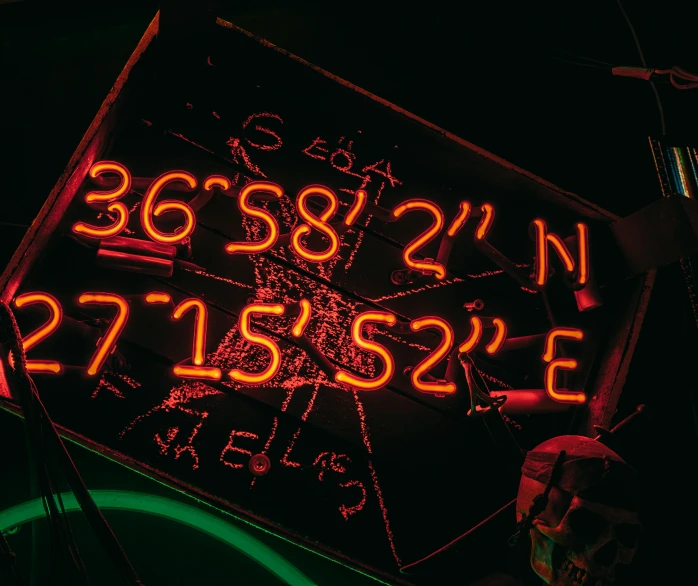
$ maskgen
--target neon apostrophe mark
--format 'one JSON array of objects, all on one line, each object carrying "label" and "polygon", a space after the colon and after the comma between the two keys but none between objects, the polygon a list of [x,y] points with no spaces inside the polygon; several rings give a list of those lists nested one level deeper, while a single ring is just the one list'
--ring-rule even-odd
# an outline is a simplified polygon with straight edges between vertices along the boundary
[{"label": "neon apostrophe mark", "polygon": [[549,243],[561,261],[566,272],[573,275],[576,268],[575,286],[580,288],[587,284],[590,274],[590,264],[588,228],[585,224],[578,222],[575,226],[578,258],[576,264],[572,254],[560,236],[553,233],[548,233],[546,223],[540,219],[534,219],[531,225],[534,233],[536,249],[536,264],[535,281],[537,285],[542,287],[546,284],[549,271],[548,246]]},{"label": "neon apostrophe mark", "polygon": [[106,359],[116,346],[116,342],[124,327],[128,319],[129,313],[129,308],[128,304],[124,298],[118,295],[109,293],[85,293],[79,296],[78,303],[81,305],[91,304],[102,305],[113,305],[117,307],[117,312],[109,327],[102,338],[97,344],[97,350],[91,359],[87,369],[87,374],[94,377],[105,363]]},{"label": "neon apostrophe mark", "polygon": [[[142,228],[149,237],[156,242],[171,244],[179,243],[190,236],[195,229],[196,217],[190,206],[182,202],[170,200],[154,203],[157,197],[167,184],[177,181],[184,182],[192,189],[196,188],[197,180],[191,173],[184,171],[172,171],[163,174],[154,180],[147,190],[143,200],[140,213]],[[153,222],[153,216],[157,217],[168,211],[179,211],[184,215],[185,223],[179,230],[172,234],[163,233],[156,228]]]},{"label": "neon apostrophe mark", "polygon": [[460,204],[459,211],[447,230],[447,236],[454,237],[460,230],[467,221],[470,215],[471,211],[471,207],[470,203],[466,201],[462,201]]},{"label": "neon apostrophe mark", "polygon": [[122,232],[128,224],[129,216],[129,210],[123,202],[114,201],[121,198],[130,191],[132,183],[131,175],[124,165],[112,161],[103,161],[94,164],[90,169],[89,174],[93,179],[104,173],[115,173],[120,176],[120,185],[112,190],[100,191],[91,191],[85,197],[86,204],[110,202],[106,209],[117,216],[112,225],[104,227],[95,227],[82,222],[75,223],[72,228],[73,232],[95,238],[107,238],[115,236]]},{"label": "neon apostrophe mark", "polygon": [[440,280],[444,279],[446,275],[445,267],[442,264],[434,262],[424,262],[415,260],[412,255],[436,237],[443,227],[444,223],[444,216],[442,210],[436,205],[428,200],[416,199],[411,199],[397,206],[393,211],[393,216],[397,219],[407,212],[417,210],[425,211],[431,215],[433,219],[432,225],[424,232],[407,244],[403,252],[403,261],[408,268],[418,271],[433,273]]},{"label": "neon apostrophe mark", "polygon": [[485,203],[481,207],[482,216],[475,233],[476,239],[481,240],[486,238],[493,223],[495,216],[495,212],[494,208],[491,204]]},{"label": "neon apostrophe mark", "polygon": [[471,316],[470,321],[471,328],[468,338],[459,346],[458,350],[460,353],[467,354],[471,352],[479,344],[483,331],[483,325],[481,319],[477,316]]},{"label": "neon apostrophe mark", "polygon": [[372,379],[360,378],[344,370],[339,370],[335,375],[335,381],[358,390],[371,391],[379,389],[387,385],[393,377],[395,369],[394,359],[389,351],[381,345],[363,338],[362,333],[363,325],[368,322],[382,323],[395,326],[396,318],[392,313],[384,312],[373,312],[369,311],[358,315],[352,323],[352,340],[357,347],[380,356],[384,364],[383,373],[379,376]]},{"label": "neon apostrophe mark", "polygon": [[227,375],[234,381],[250,384],[263,384],[271,380],[278,373],[281,362],[280,350],[277,344],[267,336],[253,333],[250,328],[250,318],[253,314],[282,316],[286,308],[280,304],[268,304],[254,303],[246,306],[240,313],[238,326],[242,337],[250,343],[264,347],[270,353],[270,360],[268,366],[259,373],[253,374],[245,372],[240,369],[232,369]]},{"label": "neon apostrophe mark", "polygon": [[204,367],[206,338],[208,317],[207,308],[204,302],[199,299],[194,298],[190,298],[182,301],[175,309],[172,316],[173,320],[179,320],[191,309],[195,309],[195,324],[192,348],[192,361],[195,366],[175,365],[173,370],[175,375],[184,378],[202,378],[210,380],[220,380],[222,374],[220,369],[215,367]]},{"label": "neon apostrophe mark", "polygon": [[577,368],[578,364],[576,360],[564,358],[555,358],[555,344],[558,339],[566,339],[580,341],[583,339],[583,332],[577,329],[560,327],[551,329],[546,338],[543,360],[548,363],[544,375],[544,383],[546,392],[553,400],[563,403],[582,404],[586,402],[586,397],[585,393],[578,393],[556,388],[556,375],[558,370],[573,370]]},{"label": "neon apostrophe mark", "polygon": [[[19,309],[28,305],[39,304],[49,309],[49,318],[47,322],[22,339],[22,345],[25,353],[50,336],[61,324],[63,312],[59,301],[53,296],[47,293],[37,292],[20,294],[14,301],[15,307]],[[28,360],[26,362],[26,368],[29,373],[61,374],[63,368],[59,362],[51,360]],[[9,358],[10,365],[14,368],[14,359],[10,353]]]},{"label": "neon apostrophe mark", "polygon": [[410,326],[411,330],[416,332],[426,328],[433,328],[437,329],[441,332],[442,336],[441,342],[434,351],[417,365],[411,372],[411,381],[414,388],[423,393],[430,393],[440,395],[453,394],[456,390],[456,383],[439,381],[433,382],[422,381],[422,377],[439,362],[449,354],[454,342],[454,334],[451,325],[441,318],[430,316],[411,321]]},{"label": "neon apostrophe mark", "polygon": [[[332,259],[337,253],[339,249],[339,238],[336,231],[327,222],[336,214],[339,204],[337,196],[332,190],[320,185],[312,185],[300,190],[296,200],[296,207],[298,216],[303,219],[305,223],[301,223],[293,230],[291,238],[291,245],[296,254],[308,262],[319,263]],[[308,235],[313,227],[329,240],[329,244],[326,250],[322,252],[314,252],[305,247],[301,239]],[[312,196],[320,196],[327,201],[327,205],[318,218],[307,209],[307,200]]]},{"label": "neon apostrophe mark", "polygon": [[351,227],[363,210],[365,206],[367,198],[367,193],[364,189],[360,189],[355,192],[355,199],[350,209],[347,213],[344,219],[344,224]]},{"label": "neon apostrophe mark", "polygon": [[500,350],[506,339],[507,329],[505,322],[499,318],[493,318],[493,324],[495,327],[495,333],[490,343],[486,345],[485,349],[488,354],[495,354]]},{"label": "neon apostrophe mark", "polygon": [[306,299],[301,299],[299,303],[300,305],[300,313],[292,328],[292,335],[295,337],[301,337],[303,334],[309,322],[311,315],[311,303]]},{"label": "neon apostrophe mark", "polygon": [[267,226],[267,235],[264,239],[254,242],[248,242],[230,243],[225,246],[226,252],[233,254],[237,253],[252,254],[258,254],[266,251],[273,247],[278,240],[279,232],[279,227],[277,221],[272,214],[263,209],[251,207],[249,203],[249,198],[255,194],[260,192],[273,194],[276,198],[281,198],[284,194],[282,187],[274,183],[263,181],[257,181],[250,183],[243,187],[237,199],[239,208],[242,213],[253,218],[261,220]]}]

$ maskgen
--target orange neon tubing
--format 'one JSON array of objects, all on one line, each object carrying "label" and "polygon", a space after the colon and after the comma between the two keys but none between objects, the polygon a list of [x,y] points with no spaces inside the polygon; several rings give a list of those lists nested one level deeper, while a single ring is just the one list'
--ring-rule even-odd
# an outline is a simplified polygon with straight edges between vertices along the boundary
[{"label": "orange neon tubing", "polygon": [[224,192],[230,189],[232,185],[231,181],[227,177],[220,175],[212,175],[204,180],[203,187],[205,191],[211,191],[215,187],[220,187]]},{"label": "orange neon tubing", "polygon": [[[186,183],[192,189],[196,188],[197,183],[196,179],[191,173],[184,171],[172,171],[163,174],[154,180],[147,190],[142,203],[140,215],[143,231],[154,241],[169,244],[175,244],[182,241],[191,235],[195,228],[196,222],[196,217],[190,206],[182,202],[171,200],[162,201],[156,204],[155,200],[168,183],[179,181]],[[159,216],[168,211],[179,211],[185,215],[185,224],[181,230],[172,234],[163,233],[156,228],[153,222],[153,216]]]},{"label": "orange neon tubing", "polygon": [[378,377],[371,379],[360,378],[344,370],[338,370],[335,374],[335,381],[358,390],[371,391],[377,390],[389,384],[395,372],[395,362],[390,352],[383,345],[362,338],[362,329],[364,324],[368,322],[382,323],[395,326],[396,318],[392,313],[368,311],[358,315],[353,321],[351,331],[353,344],[364,350],[378,355],[384,363],[383,373]]},{"label": "orange neon tubing", "polygon": [[583,332],[577,328],[557,327],[551,329],[547,334],[543,353],[542,357],[545,362],[551,362],[555,355],[555,344],[558,338],[563,339],[568,339],[580,341],[583,340]]},{"label": "orange neon tubing", "polygon": [[127,168],[122,164],[112,161],[103,161],[93,164],[89,171],[89,177],[95,178],[104,173],[117,173],[121,178],[121,183],[119,187],[115,189],[103,191],[91,191],[85,197],[85,201],[88,203],[113,201],[119,199],[125,195],[130,191],[132,184],[132,178]]},{"label": "orange neon tubing", "polygon": [[563,403],[582,404],[586,402],[586,395],[583,393],[578,393],[567,391],[558,390],[555,386],[556,373],[558,369],[573,370],[577,367],[577,361],[573,359],[558,358],[551,361],[546,367],[544,376],[545,384],[545,390],[549,397],[555,401]]},{"label": "orange neon tubing", "polygon": [[263,384],[271,380],[278,372],[281,362],[280,351],[278,345],[268,337],[251,331],[250,326],[250,318],[252,314],[273,315],[283,315],[286,309],[280,304],[262,304],[254,303],[246,306],[240,313],[238,324],[242,337],[250,343],[262,346],[268,350],[271,357],[269,365],[263,371],[253,374],[245,372],[239,369],[233,369],[227,374],[231,379],[238,382],[249,384]]},{"label": "orange neon tubing", "polygon": [[467,339],[458,347],[458,352],[466,354],[470,352],[479,344],[483,331],[483,325],[481,319],[477,316],[473,316],[470,318],[471,330]]},{"label": "orange neon tubing", "polygon": [[494,221],[495,213],[494,207],[490,204],[486,203],[481,206],[482,216],[475,233],[476,239],[481,240],[485,239]]},{"label": "orange neon tubing", "polygon": [[205,358],[205,347],[207,328],[207,308],[204,302],[196,298],[190,298],[182,301],[174,310],[172,317],[175,321],[181,319],[183,315],[191,309],[195,309],[195,329],[193,338],[192,353],[192,361],[194,365],[199,366],[203,365]]},{"label": "orange neon tubing", "polygon": [[[14,301],[15,306],[19,309],[27,305],[37,304],[41,304],[49,309],[49,320],[44,324],[22,339],[22,345],[25,353],[51,335],[60,325],[63,313],[62,308],[58,300],[53,296],[47,293],[35,292],[37,293],[25,293],[18,296]],[[62,366],[58,361],[42,360],[32,360],[26,359],[26,367],[28,372],[58,374],[62,372]],[[9,362],[14,368],[14,360],[10,354]]]},{"label": "orange neon tubing", "polygon": [[494,318],[493,323],[495,327],[495,333],[490,343],[486,345],[485,349],[487,353],[494,354],[500,350],[506,338],[507,330],[505,322],[499,318]]},{"label": "orange neon tubing", "polygon": [[423,262],[417,261],[412,258],[412,254],[432,240],[441,230],[444,224],[444,216],[442,210],[435,204],[427,200],[417,199],[411,199],[396,207],[393,211],[393,215],[396,219],[402,216],[406,212],[414,210],[420,210],[428,212],[434,220],[430,228],[421,234],[407,245],[403,252],[403,261],[408,268],[419,271],[425,271],[434,273],[437,279],[441,280],[445,278],[446,272],[445,268],[442,264],[434,262]]},{"label": "orange neon tubing", "polygon": [[461,201],[459,211],[447,230],[447,236],[454,237],[467,221],[469,218],[471,211],[471,204],[466,201]]},{"label": "orange neon tubing", "polygon": [[533,224],[535,231],[537,265],[536,278],[536,284],[543,286],[548,278],[549,267],[547,246],[548,242],[553,247],[568,273],[573,273],[576,265],[577,269],[576,281],[580,285],[584,285],[588,282],[590,270],[589,259],[588,227],[582,223],[576,223],[578,250],[578,261],[575,265],[574,258],[562,239],[558,235],[547,233],[547,225],[542,219],[534,219]]},{"label": "orange neon tubing", "polygon": [[116,236],[121,233],[128,223],[129,217],[129,212],[127,206],[122,202],[112,202],[107,207],[108,212],[117,213],[117,218],[112,225],[104,227],[99,227],[91,226],[83,222],[76,222],[72,228],[73,232],[95,238],[107,238]]},{"label": "orange neon tubing", "polygon": [[578,267],[576,279],[579,285],[585,285],[588,283],[590,274],[590,256],[589,245],[588,228],[586,224],[582,223],[578,223],[576,224],[578,251]]},{"label": "orange neon tubing", "polygon": [[283,197],[283,191],[282,187],[274,183],[263,181],[256,181],[248,184],[242,188],[237,199],[239,208],[242,213],[262,221],[267,227],[267,235],[264,239],[254,242],[244,242],[230,243],[225,246],[226,252],[233,254],[237,253],[258,254],[266,251],[273,247],[278,240],[279,232],[279,226],[274,216],[264,209],[251,207],[248,200],[251,196],[258,192],[262,192],[271,193],[278,198]]},{"label": "orange neon tubing", "polygon": [[450,351],[454,342],[454,335],[453,330],[449,323],[441,318],[431,316],[414,320],[410,322],[410,328],[416,332],[426,328],[435,328],[441,331],[442,335],[442,339],[438,347],[428,356],[417,365],[411,372],[411,381],[414,388],[422,393],[445,394],[453,394],[456,390],[456,385],[452,382],[427,382],[420,379],[425,374],[446,356]]},{"label": "orange neon tubing", "polygon": [[[326,223],[335,215],[339,205],[338,199],[335,193],[326,187],[319,185],[311,185],[300,191],[296,200],[296,209],[298,214],[305,222],[295,227],[291,235],[291,245],[296,254],[307,261],[318,263],[327,261],[334,257],[339,249],[339,238],[335,230]],[[306,248],[302,242],[302,238],[310,233],[313,227],[329,239],[329,247],[323,252],[314,252]],[[307,209],[307,199],[315,194],[321,196],[329,203],[318,218],[310,213]]]},{"label": "orange neon tubing", "polygon": [[365,206],[367,198],[367,192],[362,189],[356,191],[355,195],[355,199],[350,209],[347,213],[344,219],[345,225],[350,226],[352,225],[363,210]]},{"label": "orange neon tubing", "polygon": [[156,292],[151,292],[146,295],[145,300],[147,303],[154,304],[163,304],[168,303],[172,300],[170,295],[168,293]]},{"label": "orange neon tubing", "polygon": [[175,365],[173,369],[174,375],[183,378],[199,379],[216,380],[220,380],[222,377],[222,373],[220,369],[215,367],[189,366],[185,365]]},{"label": "orange neon tubing", "polygon": [[301,337],[303,334],[307,325],[309,322],[311,314],[311,306],[310,302],[306,299],[301,299],[300,302],[301,312],[293,326],[292,331],[292,335],[295,337]]},{"label": "orange neon tubing", "polygon": [[124,298],[118,295],[109,293],[85,293],[79,296],[78,303],[81,305],[89,304],[114,305],[117,307],[117,313],[103,337],[97,344],[97,349],[90,362],[87,369],[87,374],[91,376],[96,375],[101,368],[109,355],[115,349],[116,341],[123,330],[129,315],[129,308],[128,304]]}]

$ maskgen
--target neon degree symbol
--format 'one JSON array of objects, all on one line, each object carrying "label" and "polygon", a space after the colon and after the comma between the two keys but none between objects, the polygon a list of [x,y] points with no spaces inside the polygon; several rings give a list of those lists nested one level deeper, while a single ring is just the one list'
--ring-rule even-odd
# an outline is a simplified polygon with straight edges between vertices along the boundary
[{"label": "neon degree symbol", "polygon": [[118,295],[109,293],[83,293],[78,299],[78,304],[83,305],[87,304],[110,305],[115,305],[117,308],[117,313],[103,337],[97,343],[97,349],[89,363],[87,370],[88,375],[93,376],[97,374],[102,367],[107,358],[116,347],[116,341],[123,330],[129,315],[129,309],[128,304],[124,298]]},{"label": "neon degree symbol", "polygon": [[208,317],[207,308],[204,302],[196,298],[190,298],[182,301],[175,309],[171,318],[177,320],[181,319],[185,313],[192,309],[195,310],[195,324],[192,349],[192,361],[195,366],[179,365],[175,365],[173,369],[175,375],[184,378],[201,378],[211,380],[220,380],[222,375],[221,370],[215,367],[207,367],[203,366],[205,358],[205,349]]},{"label": "neon degree symbol", "polygon": [[[146,234],[154,241],[169,244],[176,244],[189,237],[195,229],[196,221],[195,213],[189,205],[175,200],[165,200],[156,204],[155,200],[167,184],[177,181],[184,182],[192,189],[196,188],[197,180],[192,174],[185,171],[172,171],[163,174],[154,180],[148,188],[142,202],[140,215],[142,227]],[[157,217],[168,211],[178,211],[184,214],[185,220],[184,226],[173,234],[167,234],[158,230],[153,223],[153,216]]]},{"label": "neon degree symbol", "polygon": [[576,360],[563,358],[555,358],[555,342],[559,339],[567,339],[581,341],[583,338],[583,331],[576,329],[559,327],[551,329],[546,337],[543,360],[549,363],[545,369],[544,378],[545,389],[550,398],[558,402],[565,403],[581,404],[586,402],[586,395],[556,388],[556,376],[557,370],[573,370],[577,368],[578,364]]},{"label": "neon degree symbol", "polygon": [[[307,261],[317,263],[328,261],[336,255],[339,249],[339,238],[336,231],[328,222],[336,213],[339,205],[337,195],[331,190],[321,185],[311,185],[300,191],[296,200],[296,209],[298,214],[305,222],[295,227],[291,236],[291,245],[296,254]],[[313,227],[329,240],[329,244],[325,252],[314,252],[306,248],[301,239],[309,234]],[[307,209],[307,200],[312,196],[320,196],[327,201],[327,205],[318,218]]]},{"label": "neon degree symbol", "polygon": [[362,337],[362,328],[365,323],[382,323],[393,326],[396,322],[396,317],[392,313],[368,311],[358,315],[353,321],[351,331],[353,343],[358,347],[379,356],[385,365],[381,375],[372,379],[366,379],[358,377],[344,370],[338,370],[335,375],[335,381],[358,390],[371,391],[377,390],[387,385],[393,377],[395,369],[395,363],[391,353],[382,345],[366,339]]},{"label": "neon degree symbol", "polygon": [[93,179],[104,173],[116,173],[121,179],[119,186],[112,190],[100,191],[91,191],[85,197],[85,202],[89,204],[110,202],[107,207],[108,212],[116,214],[116,219],[110,226],[102,227],[91,226],[83,222],[76,222],[72,228],[73,232],[94,238],[107,238],[115,236],[122,232],[128,223],[129,213],[127,206],[122,202],[117,201],[130,191],[132,183],[131,175],[124,165],[112,161],[104,161],[93,164],[89,171],[89,176]]},{"label": "neon degree symbol", "polygon": [[414,388],[420,392],[441,395],[453,394],[456,390],[456,383],[443,381],[429,382],[424,381],[420,378],[425,374],[445,357],[450,351],[454,342],[454,335],[453,330],[449,323],[441,318],[432,316],[414,320],[410,322],[410,328],[416,332],[426,328],[434,328],[440,330],[443,339],[434,351],[417,365],[411,372],[411,381]]},{"label": "neon degree symbol", "polygon": [[[50,294],[49,293],[24,293],[15,298],[14,303],[18,309],[28,305],[39,304],[44,305],[49,311],[49,320],[44,324],[22,339],[22,345],[25,353],[51,335],[60,325],[63,313],[61,306],[57,299]],[[27,359],[26,364],[27,372],[34,373],[59,374],[63,371],[62,366],[59,362],[50,360],[31,360]],[[9,358],[10,365],[14,367],[14,359],[11,354]]]},{"label": "neon degree symbol", "polygon": [[280,351],[278,345],[268,337],[251,331],[250,326],[250,318],[252,314],[271,315],[279,316],[284,314],[285,310],[284,306],[280,304],[272,304],[254,303],[246,306],[240,313],[238,325],[241,334],[245,340],[252,344],[259,345],[267,349],[271,356],[269,364],[264,370],[255,374],[248,373],[238,369],[231,370],[228,375],[233,381],[249,384],[263,384],[271,380],[279,371],[281,360]]},{"label": "neon degree symbol", "polygon": [[254,254],[258,254],[270,249],[276,244],[279,234],[279,227],[275,218],[267,211],[263,209],[251,207],[248,199],[257,193],[270,193],[280,199],[283,195],[283,189],[278,185],[274,183],[262,181],[257,181],[250,183],[243,187],[237,199],[239,208],[242,213],[260,220],[267,225],[267,236],[262,240],[255,242],[240,242],[230,243],[225,246],[226,252],[233,254],[237,253]]},{"label": "neon degree symbol", "polygon": [[415,210],[420,210],[425,211],[431,215],[433,219],[432,225],[425,231],[405,246],[403,253],[403,261],[408,268],[418,271],[432,273],[440,280],[444,279],[446,275],[445,267],[442,264],[434,262],[423,262],[414,260],[412,255],[418,250],[436,237],[441,230],[444,224],[444,215],[441,209],[436,205],[428,200],[418,199],[411,199],[397,206],[393,211],[393,216],[397,219],[407,212]]}]

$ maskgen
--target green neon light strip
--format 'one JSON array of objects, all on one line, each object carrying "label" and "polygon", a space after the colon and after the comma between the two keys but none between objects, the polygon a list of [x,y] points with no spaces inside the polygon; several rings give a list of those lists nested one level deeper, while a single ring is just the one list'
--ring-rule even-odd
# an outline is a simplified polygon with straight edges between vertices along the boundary
[{"label": "green neon light strip", "polygon": [[[170,499],[136,492],[96,490],[90,492],[95,502],[100,509],[138,512],[168,519],[193,528],[221,541],[249,557],[275,575],[287,586],[317,586],[285,558],[247,532],[228,523],[211,514],[189,505]],[[0,531],[5,531],[9,529],[44,517],[45,513],[41,499],[34,499],[0,512]],[[66,512],[73,512],[81,510],[73,493],[61,493]]]}]

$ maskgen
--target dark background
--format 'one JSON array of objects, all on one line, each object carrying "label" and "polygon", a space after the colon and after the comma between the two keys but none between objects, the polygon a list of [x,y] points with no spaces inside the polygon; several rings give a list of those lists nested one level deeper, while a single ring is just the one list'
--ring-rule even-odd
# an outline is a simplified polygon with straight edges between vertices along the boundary
[{"label": "dark background", "polygon": [[[659,110],[649,83],[612,76],[605,64],[639,66],[638,48],[615,0],[554,2],[430,2],[417,5],[394,2],[303,2],[257,1],[246,4],[222,0],[218,15],[554,183],[624,217],[661,196],[647,137],[663,139]],[[79,4],[24,1],[0,3],[0,210],[0,267],[5,264],[52,187],[159,5],[152,1]],[[678,266],[662,268],[617,416],[618,420],[644,401],[655,413],[651,426],[628,448],[628,456],[645,478],[645,532],[642,549],[626,583],[657,584],[695,584],[692,556],[696,545],[695,477],[698,459],[695,406],[695,330]],[[676,65],[698,73],[695,23],[684,0],[628,1],[624,3],[650,67],[667,68]],[[160,572],[144,578],[146,584],[227,583],[221,576],[244,573],[243,562],[207,545],[192,546],[197,562],[166,540],[149,540],[123,523],[119,534],[141,569],[150,556]],[[698,91],[680,91],[665,83],[656,84],[663,108],[668,144],[698,144]],[[0,503],[3,507],[21,501],[29,486],[22,452],[13,451],[20,428],[11,417],[0,413],[0,470]],[[137,486],[126,470],[85,455],[86,477],[104,488]],[[320,561],[304,560],[320,584],[360,584],[359,577],[331,573]],[[166,534],[178,531],[169,525],[147,529]],[[189,581],[208,566],[208,579]],[[248,574],[241,584],[264,584]],[[26,561],[29,549],[17,552]]]}]

